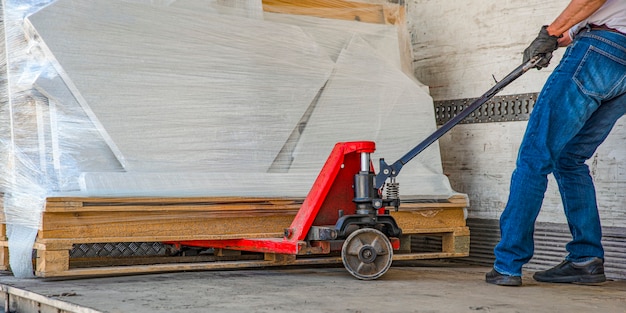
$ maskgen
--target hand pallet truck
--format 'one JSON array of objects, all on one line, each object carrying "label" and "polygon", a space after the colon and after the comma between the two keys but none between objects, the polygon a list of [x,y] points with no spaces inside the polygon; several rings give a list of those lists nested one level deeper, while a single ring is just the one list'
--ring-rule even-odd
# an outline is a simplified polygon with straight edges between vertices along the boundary
[{"label": "hand pallet truck", "polygon": [[[542,57],[536,57],[519,66],[489,90],[394,163],[390,165],[380,158],[379,173],[376,175],[369,155],[375,151],[375,143],[370,141],[342,142],[336,144],[290,226],[284,230],[284,238],[251,238],[216,240],[199,240],[178,242],[177,245],[237,250],[255,252],[295,255],[322,255],[341,250],[342,263],[351,275],[362,280],[371,280],[379,278],[391,267],[393,250],[399,250],[402,231],[389,213],[389,207],[399,208],[400,204],[398,185],[395,180],[402,167],[505,87],[539,63]],[[382,191],[386,186],[386,196],[382,197]]]}]

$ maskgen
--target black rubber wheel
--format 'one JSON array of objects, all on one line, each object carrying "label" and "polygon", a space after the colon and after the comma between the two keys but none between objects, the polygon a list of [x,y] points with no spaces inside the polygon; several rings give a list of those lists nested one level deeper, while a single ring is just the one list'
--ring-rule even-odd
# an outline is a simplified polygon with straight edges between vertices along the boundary
[{"label": "black rubber wheel", "polygon": [[393,254],[393,249],[389,240],[383,233],[375,229],[369,228],[362,228],[350,234],[343,244],[341,255],[343,263],[348,272],[358,279],[365,280],[373,280],[378,278],[384,274],[391,266]]}]

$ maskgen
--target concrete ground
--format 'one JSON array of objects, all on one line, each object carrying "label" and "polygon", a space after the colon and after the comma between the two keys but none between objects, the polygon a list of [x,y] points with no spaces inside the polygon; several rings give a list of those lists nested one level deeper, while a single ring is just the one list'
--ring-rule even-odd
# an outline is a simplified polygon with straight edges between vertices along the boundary
[{"label": "concrete ground", "polygon": [[612,281],[596,286],[589,286],[566,284],[548,284],[535,282],[528,272],[522,287],[501,287],[484,283],[484,274],[489,268],[443,261],[421,261],[417,262],[396,262],[384,276],[375,281],[361,281],[354,278],[342,267],[293,267],[244,270],[170,273],[115,277],[88,278],[67,280],[35,279],[17,279],[6,272],[0,276],[0,283],[49,297],[106,312],[156,313],[161,312],[336,312],[346,313],[369,312],[418,312],[422,313],[453,312],[626,312],[626,281]]}]

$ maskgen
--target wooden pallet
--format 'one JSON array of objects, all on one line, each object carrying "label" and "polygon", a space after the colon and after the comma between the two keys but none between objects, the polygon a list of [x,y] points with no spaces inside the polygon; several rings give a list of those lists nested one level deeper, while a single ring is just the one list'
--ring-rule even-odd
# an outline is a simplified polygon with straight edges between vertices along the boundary
[{"label": "wooden pallet", "polygon": [[[47,199],[40,226],[34,246],[36,253],[35,266],[36,276],[42,277],[126,274],[138,273],[271,266],[291,264],[324,264],[342,262],[338,256],[308,258],[268,253],[254,256],[219,250],[215,255],[207,257],[181,258],[156,257],[151,260],[144,259],[141,265],[132,265],[138,258],[126,258],[131,265],[101,267],[112,260],[105,258],[76,262],[70,258],[70,251],[76,244],[95,243],[143,242],[168,242],[177,241],[245,238],[282,238],[284,229],[290,225],[303,199],[275,198],[220,198],[216,197],[162,198],[125,197],[117,198],[67,197],[52,197]],[[464,209],[467,205],[465,197],[453,197],[445,201],[406,202],[399,212],[390,212],[403,230],[402,250],[393,257],[398,260],[457,257],[467,256],[469,252],[469,229],[465,226]],[[411,236],[433,235],[442,237],[441,252],[411,252]],[[8,245],[4,228],[0,228],[1,250],[0,268],[8,269]],[[90,267],[86,268],[75,267],[82,262]],[[163,263],[149,265],[144,263]]]}]

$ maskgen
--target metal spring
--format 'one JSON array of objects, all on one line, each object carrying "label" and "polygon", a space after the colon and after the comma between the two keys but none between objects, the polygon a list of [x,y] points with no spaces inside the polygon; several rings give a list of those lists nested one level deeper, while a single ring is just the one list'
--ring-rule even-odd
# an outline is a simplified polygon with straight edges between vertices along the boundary
[{"label": "metal spring", "polygon": [[398,199],[399,197],[399,183],[395,182],[391,182],[386,184],[386,198],[389,199]]}]

